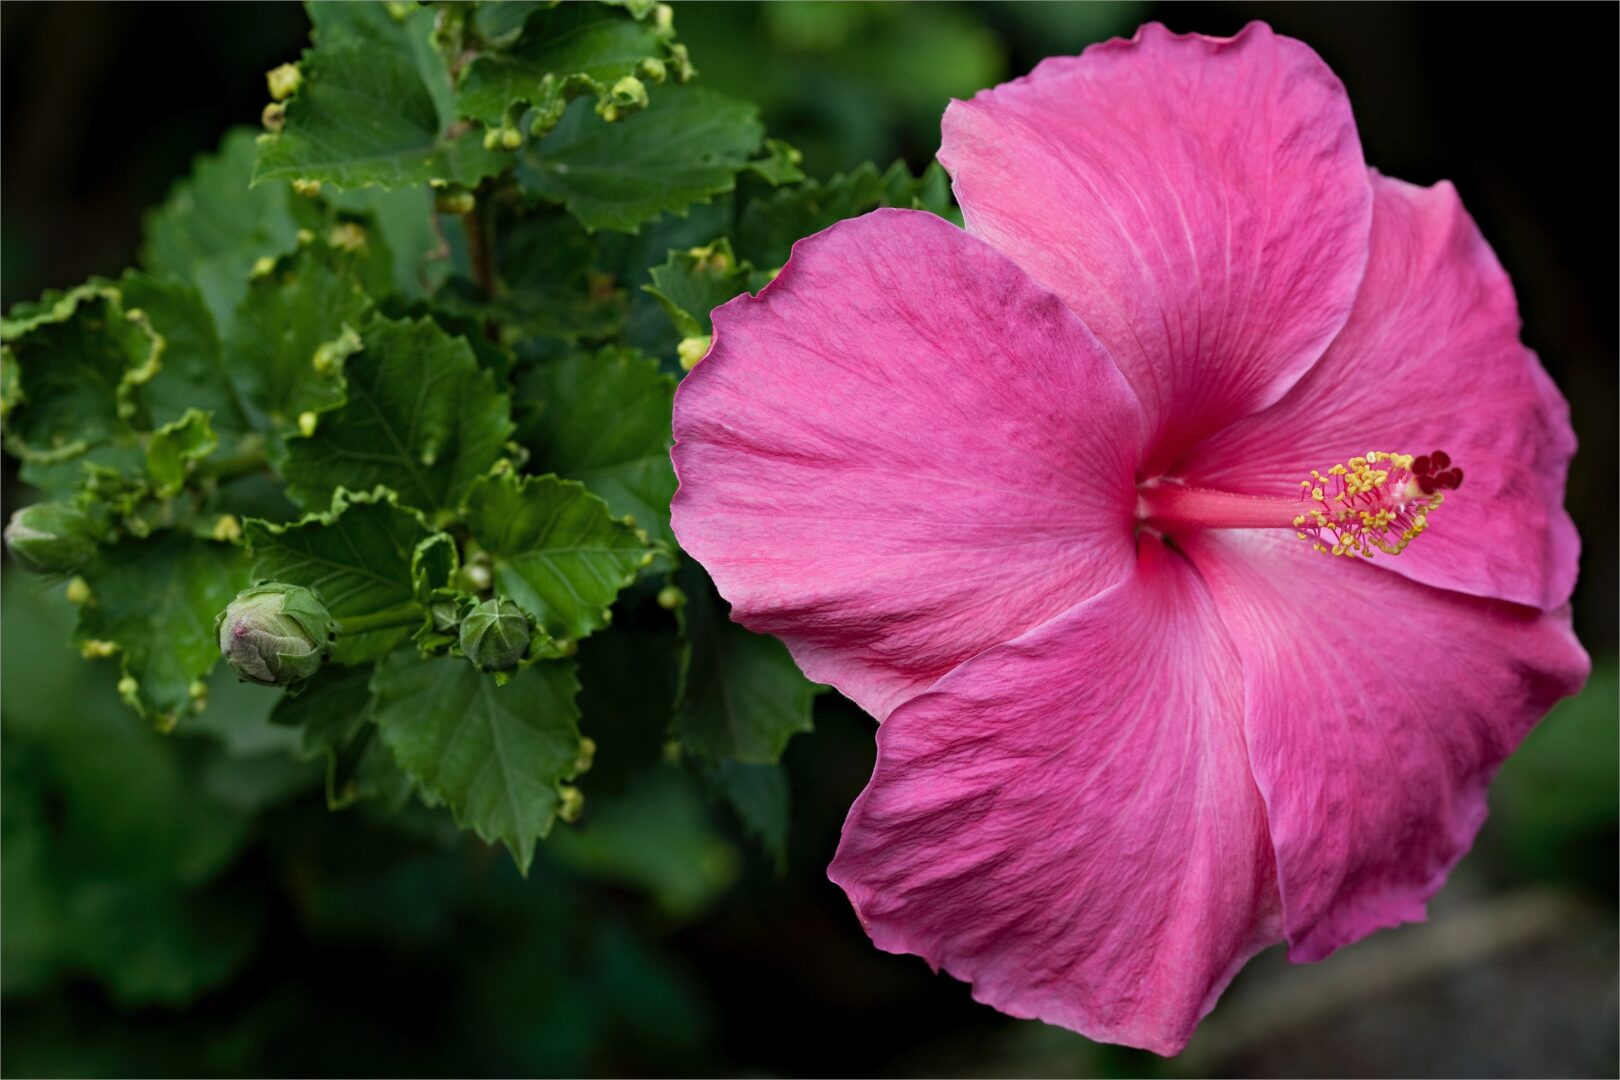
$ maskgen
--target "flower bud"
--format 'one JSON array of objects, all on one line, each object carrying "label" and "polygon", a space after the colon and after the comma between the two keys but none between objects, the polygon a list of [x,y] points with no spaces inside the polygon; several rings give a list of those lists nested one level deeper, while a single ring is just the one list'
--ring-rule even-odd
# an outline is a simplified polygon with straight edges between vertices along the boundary
[{"label": "flower bud", "polygon": [[324,605],[306,587],[270,582],[242,591],[216,619],[216,633],[221,653],[241,678],[264,685],[287,686],[313,676],[322,664],[335,630],[334,621]]},{"label": "flower bud", "polygon": [[515,667],[528,650],[531,638],[531,627],[527,616],[510,600],[500,598],[481,602],[461,621],[459,641],[462,653],[478,667],[487,671],[499,671]]},{"label": "flower bud", "polygon": [[14,513],[4,532],[4,539],[13,556],[25,568],[35,573],[48,574],[68,573],[82,566],[95,551],[96,541],[92,524],[88,516],[76,506],[63,502],[42,502],[23,507]]}]

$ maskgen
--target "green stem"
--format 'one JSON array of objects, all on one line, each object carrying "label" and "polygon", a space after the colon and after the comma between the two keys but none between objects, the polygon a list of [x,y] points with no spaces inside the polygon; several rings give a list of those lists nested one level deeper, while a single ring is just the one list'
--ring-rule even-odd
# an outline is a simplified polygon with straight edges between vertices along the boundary
[{"label": "green stem", "polygon": [[238,445],[235,453],[199,462],[194,475],[209,477],[220,484],[267,469],[269,465],[264,439],[259,434],[245,436]]},{"label": "green stem", "polygon": [[423,622],[424,614],[422,607],[414,601],[408,601],[398,605],[363,615],[341,617],[338,628],[340,635],[360,634],[419,625]]}]

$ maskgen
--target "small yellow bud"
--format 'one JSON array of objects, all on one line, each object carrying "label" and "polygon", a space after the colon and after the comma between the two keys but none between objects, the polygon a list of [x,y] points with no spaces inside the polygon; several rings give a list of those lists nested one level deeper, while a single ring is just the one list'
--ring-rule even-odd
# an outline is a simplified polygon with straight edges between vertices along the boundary
[{"label": "small yellow bud", "polygon": [[347,251],[356,251],[366,247],[367,235],[363,227],[353,222],[343,222],[334,226],[328,233],[327,242],[329,246]]},{"label": "small yellow bud", "polygon": [[298,416],[297,425],[300,432],[305,438],[313,435],[317,427],[317,417],[315,413],[310,411],[305,411]]},{"label": "small yellow bud", "polygon": [[115,642],[98,639],[89,639],[81,643],[80,648],[81,656],[85,659],[97,659],[109,657],[115,654],[119,647]]},{"label": "small yellow bud", "polygon": [[83,605],[91,602],[93,597],[90,587],[83,577],[75,576],[68,583],[66,589],[66,598],[75,605]]},{"label": "small yellow bud", "polygon": [[292,181],[292,187],[295,193],[301,196],[313,198],[319,195],[321,191],[321,182],[317,180],[304,178],[297,178]]},{"label": "small yellow bud", "polygon": [[648,95],[645,85],[636,76],[625,76],[613,84],[610,92],[613,103],[624,109],[633,110],[643,108],[648,104]]},{"label": "small yellow bud", "polygon": [[270,256],[260,256],[254,263],[250,271],[250,279],[260,279],[268,276],[274,271],[276,264],[276,259]]},{"label": "small yellow bud", "polygon": [[302,73],[295,63],[286,63],[267,72],[266,76],[269,92],[274,101],[283,101],[298,90],[302,81]]},{"label": "small yellow bud", "polygon": [[657,604],[666,610],[675,610],[687,601],[684,592],[679,588],[673,585],[667,585],[658,592],[657,597]]},{"label": "small yellow bud", "polygon": [[712,335],[685,337],[679,344],[677,349],[680,365],[683,370],[691,370],[706,354],[712,344]]},{"label": "small yellow bud", "polygon": [[558,788],[561,798],[557,816],[565,822],[571,823],[577,821],[583,813],[584,797],[578,788],[568,785]]},{"label": "small yellow bud", "polygon": [[516,128],[505,128],[500,135],[500,146],[507,150],[516,150],[524,146],[524,134]]},{"label": "small yellow bud", "polygon": [[462,187],[457,186],[440,191],[435,194],[435,209],[440,213],[458,215],[470,213],[476,208],[476,197],[472,192]]},{"label": "small yellow bud", "polygon": [[597,748],[595,741],[587,736],[580,738],[579,749],[574,765],[576,774],[586,772],[591,768]]},{"label": "small yellow bud", "polygon": [[261,122],[264,128],[271,133],[278,134],[285,129],[285,106],[277,101],[267,104],[261,112]]},{"label": "small yellow bud", "polygon": [[117,682],[117,691],[121,699],[132,704],[138,701],[139,683],[133,676],[125,675]]},{"label": "small yellow bud", "polygon": [[210,534],[213,540],[220,542],[234,542],[242,537],[242,530],[240,522],[235,515],[227,513],[221,515],[214,524]]}]

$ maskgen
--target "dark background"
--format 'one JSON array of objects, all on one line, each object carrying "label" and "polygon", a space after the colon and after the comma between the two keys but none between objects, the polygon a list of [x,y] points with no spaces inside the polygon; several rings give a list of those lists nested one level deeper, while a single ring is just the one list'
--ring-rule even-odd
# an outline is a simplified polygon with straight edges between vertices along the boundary
[{"label": "dark background", "polygon": [[[349,815],[329,818],[308,800],[272,812],[221,887],[264,910],[237,975],[184,1006],[124,1008],[92,978],[6,999],[6,1074],[666,1072],[814,1074],[920,1074],[1613,1075],[1616,1070],[1615,833],[1616,462],[1617,10],[1613,5],[1039,4],[849,5],[676,4],[676,24],[707,84],[762,104],[769,130],[801,147],[815,176],[901,156],[918,169],[933,157],[943,103],[1153,18],[1178,29],[1228,35],[1256,17],[1314,46],[1347,84],[1369,163],[1412,182],[1452,180],[1516,283],[1528,341],[1570,400],[1581,449],[1570,474],[1569,504],[1586,542],[1574,621],[1598,668],[1591,692],[1557,712],[1504,772],[1485,834],[1436,903],[1432,924],[1384,934],[1313,968],[1289,969],[1274,952],[1252,965],[1177,1064],[994,1014],[915,959],[877,954],[824,874],[843,814],[871,768],[869,722],[831,694],[818,705],[818,732],[789,749],[796,801],[791,859],[783,878],[744,848],[740,882],[678,917],[625,892],[585,890],[561,871],[519,885],[500,863],[479,863],[478,896],[441,903],[398,881],[350,900],[355,919],[322,920],[296,868],[416,857],[414,848]],[[263,71],[298,54],[308,24],[294,4],[5,4],[0,9],[0,300],[5,305],[133,263],[142,216],[230,124],[254,124],[265,99]],[[18,636],[66,636],[7,574],[6,676],[19,672]],[[6,694],[6,711],[42,725],[106,688],[87,680],[60,700]],[[440,881],[467,873],[465,857],[435,878]]]}]

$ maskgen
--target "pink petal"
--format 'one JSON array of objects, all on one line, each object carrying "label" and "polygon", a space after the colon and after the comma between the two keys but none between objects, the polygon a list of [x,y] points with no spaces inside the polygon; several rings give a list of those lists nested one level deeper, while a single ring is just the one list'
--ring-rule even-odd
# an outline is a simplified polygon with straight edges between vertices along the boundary
[{"label": "pink petal", "polygon": [[677,391],[674,460],[681,483],[671,514],[681,545],[705,566],[743,625],[782,637],[809,678],[833,684],[879,718],[966,658],[1017,635],[1118,579],[1132,562],[1133,479],[1140,417],[1128,388],[1095,339],[1072,313],[991,248],[932,214],[880,210],[800,242],[779,278],[757,297],[741,296],[714,312],[715,344]]},{"label": "pink petal", "polygon": [[1149,432],[1149,467],[1162,467],[1190,442],[1275,401],[1307,370],[1344,323],[1365,263],[1371,199],[1364,160],[1343,86],[1312,49],[1254,22],[1233,39],[1173,35],[1160,24],[1145,25],[1134,39],[1093,46],[1080,57],[1047,59],[1030,75],[948,106],[939,158],[951,174],[970,230],[1008,254],[1084,319],[1118,362],[1142,401]]},{"label": "pink petal", "polygon": [[1465,482],[1432,517],[1429,530],[1400,556],[1377,564],[1430,585],[1554,609],[1569,599],[1578,570],[1579,539],[1563,504],[1566,471],[1576,445],[1565,402],[1532,353],[1519,340],[1520,321],[1511,283],[1449,183],[1424,189],[1375,175],[1375,207],[1369,268],[1349,322],[1318,364],[1277,405],[1210,438],[1177,471],[1196,484],[1255,494],[1295,494],[1301,478],[1370,449],[1425,454],[1441,448],[1464,470]]},{"label": "pink petal", "polygon": [[1252,779],[1243,740],[1241,675],[1230,642],[1194,569],[1157,541],[1145,541],[1139,568],[1123,581],[1024,636],[969,661],[891,715],[878,732],[879,757],[871,782],[850,813],[830,876],[846,891],[878,948],[915,954],[973,984],[974,997],[1014,1016],[1038,1018],[1099,1039],[1174,1054],[1246,960],[1281,936],[1274,870],[1261,801]]},{"label": "pink petal", "polygon": [[1267,808],[1293,960],[1315,961],[1377,929],[1424,918],[1426,903],[1470,845],[1486,814],[1485,788],[1499,766],[1556,699],[1578,691],[1590,665],[1570,630],[1567,610],[1555,613],[1429,588],[1356,560],[1316,554],[1304,543],[1276,533],[1230,532],[1198,534],[1183,543],[1210,587],[1242,663],[1249,755]]}]

